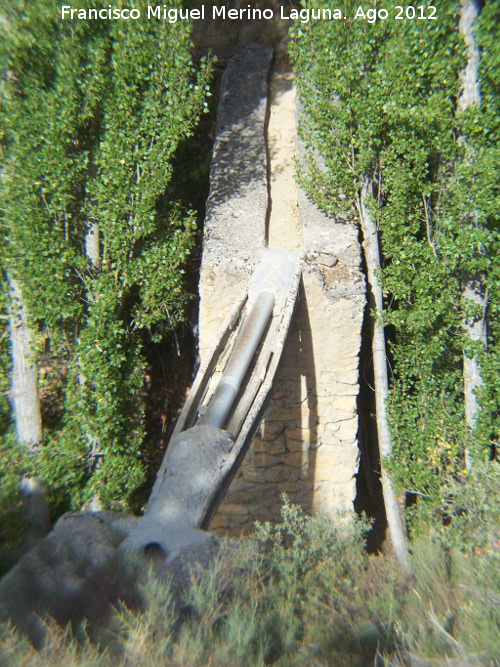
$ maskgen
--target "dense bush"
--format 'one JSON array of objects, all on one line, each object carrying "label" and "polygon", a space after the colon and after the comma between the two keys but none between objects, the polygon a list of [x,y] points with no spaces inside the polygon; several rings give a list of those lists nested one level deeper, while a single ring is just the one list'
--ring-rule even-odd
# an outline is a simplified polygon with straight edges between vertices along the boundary
[{"label": "dense bush", "polygon": [[[176,148],[192,133],[200,113],[205,111],[209,66],[204,60],[197,69],[190,58],[189,24],[181,20],[175,25],[155,20],[123,21],[61,20],[61,4],[50,0],[11,3],[1,24],[0,69],[3,73],[2,110],[4,165],[0,184],[2,203],[2,273],[19,281],[35,340],[34,358],[40,362],[40,388],[45,438],[37,456],[27,457],[7,427],[6,405],[1,404],[4,433],[2,456],[9,464],[1,471],[3,491],[12,490],[20,473],[35,474],[48,482],[53,493],[67,498],[75,507],[98,494],[103,502],[125,502],[144,479],[140,451],[144,435],[144,343],[159,340],[184,318],[188,296],[183,285],[183,267],[193,243],[194,214],[172,201],[169,190]],[[2,337],[2,388],[7,387],[8,351],[5,331]],[[90,253],[90,232],[98,239]],[[144,2],[136,4],[146,15]]]},{"label": "dense bush", "polygon": [[[388,408],[393,442],[392,475],[407,489],[438,502],[444,477],[463,471],[465,450],[483,462],[494,455],[499,425],[499,380],[498,301],[500,294],[496,262],[499,240],[499,75],[498,2],[487,3],[474,30],[482,53],[479,73],[483,102],[460,111],[458,102],[467,55],[464,40],[458,29],[459,3],[450,0],[439,4],[437,20],[385,20],[371,24],[364,20],[316,21],[296,29],[291,51],[298,74],[298,83],[303,104],[302,133],[309,146],[320,154],[325,167],[322,171],[312,157],[301,175],[308,192],[329,212],[354,220],[364,178],[374,184],[367,203],[377,223],[383,260],[381,274],[385,303],[384,324],[388,326],[391,376]],[[464,323],[485,315],[464,297],[464,279],[466,275],[478,278],[489,297],[488,346],[470,341]],[[464,355],[479,359],[483,386],[478,395],[481,408],[474,431],[467,427],[464,412]],[[345,14],[355,16],[357,3],[346,2]]]},{"label": "dense bush", "polygon": [[[190,588],[174,599],[169,587],[150,578],[142,588],[142,610],[120,609],[100,628],[74,629],[75,635],[53,625],[45,648],[38,652],[14,632],[5,628],[0,645],[0,663],[14,666],[21,665],[219,665],[255,667],[261,665],[346,665],[363,667],[374,663],[375,655],[390,656],[390,665],[406,664],[404,657],[468,660],[465,664],[493,665],[500,652],[500,580],[498,572],[500,525],[498,514],[500,493],[498,465],[476,472],[476,482],[467,488],[467,508],[461,501],[455,506],[468,514],[458,533],[456,523],[431,530],[414,542],[412,561],[418,579],[412,587],[399,581],[395,561],[389,556],[370,557],[363,552],[363,534],[368,525],[344,515],[310,518],[285,500],[281,524],[258,526],[254,536],[226,545],[208,570],[193,570]],[[476,519],[478,512],[487,523],[491,540],[486,545],[478,533]],[[487,480],[490,501],[485,505],[482,487]]]}]

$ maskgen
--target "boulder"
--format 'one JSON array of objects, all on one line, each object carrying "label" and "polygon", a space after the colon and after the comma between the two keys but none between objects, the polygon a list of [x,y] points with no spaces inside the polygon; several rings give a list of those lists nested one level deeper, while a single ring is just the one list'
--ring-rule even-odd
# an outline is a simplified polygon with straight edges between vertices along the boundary
[{"label": "boulder", "polygon": [[173,536],[164,535],[166,540],[177,546],[168,559],[160,546],[153,541],[139,552],[119,546],[143,520],[129,515],[101,512],[97,513],[67,513],[58,520],[52,531],[22,558],[0,581],[0,623],[8,622],[27,635],[37,648],[42,648],[47,631],[46,620],[52,619],[62,626],[71,623],[74,632],[85,618],[91,624],[103,622],[115,603],[120,601],[130,608],[141,606],[140,581],[150,573],[171,585],[175,602],[180,602],[183,594],[190,583],[194,572],[207,567],[220,550],[220,543],[216,537],[198,530],[199,539],[183,541],[179,536],[182,532],[182,526],[172,524]]}]

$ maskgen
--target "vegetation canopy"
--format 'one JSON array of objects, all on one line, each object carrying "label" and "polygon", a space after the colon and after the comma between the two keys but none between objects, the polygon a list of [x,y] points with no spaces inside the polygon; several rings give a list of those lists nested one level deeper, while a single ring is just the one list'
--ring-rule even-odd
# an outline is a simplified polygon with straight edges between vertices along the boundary
[{"label": "vegetation canopy", "polygon": [[[440,502],[444,477],[465,471],[465,452],[470,449],[477,460],[488,460],[495,455],[499,424],[499,373],[497,256],[499,239],[498,141],[500,137],[498,48],[500,4],[488,1],[473,29],[480,51],[479,80],[483,102],[461,110],[458,103],[468,56],[464,38],[459,29],[460,4],[454,1],[440,3],[438,21],[376,21],[316,22],[296,28],[291,50],[304,109],[301,118],[301,132],[314,154],[322,156],[323,170],[313,156],[300,175],[308,192],[329,212],[354,220],[363,183],[371,183],[365,204],[376,222],[382,258],[379,274],[384,297],[383,323],[389,338],[390,379],[387,406],[393,446],[389,468],[403,489]],[[464,325],[485,316],[472,301],[464,298],[464,275],[475,276],[488,296],[488,343],[472,342]],[[483,384],[475,391],[480,409],[473,431],[466,424],[464,409],[464,356],[478,358]],[[346,2],[346,15],[354,15],[355,3]]]},{"label": "vegetation canopy", "polygon": [[[177,146],[191,134],[200,115],[206,109],[210,64],[203,59],[197,68],[190,57],[189,25],[183,22],[173,25],[158,21],[60,21],[60,5],[50,0],[11,3],[2,23],[0,68],[4,75],[2,90],[2,238],[3,310],[8,312],[8,279],[15,279],[20,286],[33,336],[32,357],[39,362],[43,421],[43,442],[34,456],[28,456],[22,442],[16,446],[5,402],[2,406],[3,447],[2,489],[8,494],[21,473],[35,474],[48,482],[53,493],[64,494],[74,508],[98,494],[102,502],[125,502],[144,479],[140,449],[144,434],[144,343],[159,340],[184,319],[188,297],[183,284],[183,268],[194,241],[194,214],[172,200],[169,189]],[[5,397],[9,368],[8,341],[5,333],[2,339],[2,379]]]}]

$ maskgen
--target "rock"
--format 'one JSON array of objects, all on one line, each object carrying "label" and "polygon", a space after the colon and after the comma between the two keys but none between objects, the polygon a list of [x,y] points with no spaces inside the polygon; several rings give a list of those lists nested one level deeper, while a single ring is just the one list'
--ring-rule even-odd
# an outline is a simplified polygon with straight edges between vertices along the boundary
[{"label": "rock", "polygon": [[[176,545],[167,558],[153,536],[149,535],[149,547],[137,553],[126,547],[127,540],[133,535],[139,535],[138,529],[143,520],[129,515],[102,512],[98,513],[69,513],[60,518],[51,533],[19,561],[0,581],[0,622],[5,623],[9,621],[32,641],[36,648],[42,648],[47,631],[45,623],[50,617],[62,626],[71,623],[74,633],[85,618],[91,624],[101,623],[118,601],[123,601],[130,609],[141,605],[140,582],[149,572],[171,585],[174,602],[182,604],[182,597],[196,572],[207,568],[220,551],[220,542],[214,535],[172,523],[169,535],[163,526],[159,541]],[[153,525],[147,523],[141,524],[151,530]]]},{"label": "rock", "polygon": [[324,266],[331,268],[337,265],[338,263],[338,258],[332,255],[325,254],[321,254],[319,257],[319,262]]},{"label": "rock", "polygon": [[47,631],[43,621],[51,616],[58,624],[65,625],[70,621],[75,627],[84,617],[95,621],[106,614],[110,605],[120,599],[129,604],[137,601],[137,596],[124,575],[124,566],[117,557],[116,548],[125,533],[135,522],[135,518],[110,513],[90,514],[65,514],[56,524],[51,533],[23,557],[0,581],[0,622],[11,621],[18,629],[27,634],[37,647],[42,645]]},{"label": "rock", "polygon": [[208,539],[203,544],[195,545],[187,548],[174,559],[167,564],[156,570],[155,575],[169,583],[173,596],[174,600],[180,602],[192,582],[203,570],[207,570],[215,559],[221,554],[221,545],[219,539],[214,535],[208,535]]}]

